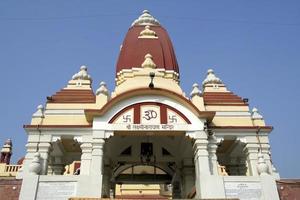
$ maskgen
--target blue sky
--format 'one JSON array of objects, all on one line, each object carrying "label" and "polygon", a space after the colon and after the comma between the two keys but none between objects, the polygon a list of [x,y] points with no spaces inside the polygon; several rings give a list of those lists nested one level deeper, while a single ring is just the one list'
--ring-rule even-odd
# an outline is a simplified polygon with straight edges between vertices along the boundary
[{"label": "blue sky", "polygon": [[1,111],[0,137],[1,144],[8,138],[13,138],[14,149],[13,162],[25,154],[26,134],[21,125],[30,123],[31,116],[38,104],[45,104],[46,98],[65,86],[67,82],[79,69],[80,65],[87,65],[90,73],[94,79],[93,88],[96,89],[100,81],[106,81],[111,91],[114,87],[115,64],[118,56],[119,48],[132,21],[137,18],[144,9],[148,9],[161,23],[168,31],[173,42],[180,67],[182,88],[189,93],[194,82],[202,83],[208,68],[213,68],[218,76],[223,80],[230,90],[245,98],[249,98],[251,107],[256,106],[265,118],[268,125],[274,125],[274,130],[270,136],[273,160],[282,177],[300,177],[299,165],[300,161],[298,153],[300,137],[298,121],[300,102],[299,84],[300,68],[300,1],[284,1],[256,0],[250,1],[242,0],[212,1],[112,1],[100,1],[96,0],[82,1],[71,0],[67,1],[56,0],[50,1],[7,1],[1,0],[0,5],[0,63],[2,74],[0,79],[1,91],[0,107]]}]

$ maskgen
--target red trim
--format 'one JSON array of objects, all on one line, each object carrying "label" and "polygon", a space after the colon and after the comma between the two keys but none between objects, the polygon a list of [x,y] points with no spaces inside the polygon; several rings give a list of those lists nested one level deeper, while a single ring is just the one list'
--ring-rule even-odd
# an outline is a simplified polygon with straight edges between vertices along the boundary
[{"label": "red trim", "polygon": [[[140,122],[140,116],[141,110],[139,105],[137,104],[133,106],[134,108],[134,122],[135,124],[139,124]],[[123,113],[118,113],[118,115],[122,114]]]},{"label": "red trim", "polygon": [[175,112],[179,115],[189,124],[191,124],[190,120],[184,115],[176,109],[168,105],[166,105],[167,108]]},{"label": "red trim", "polygon": [[88,124],[90,125],[23,125],[23,128],[91,128],[92,126],[92,124]]},{"label": "red trim", "polygon": [[207,106],[246,106],[250,105],[246,103],[242,104],[232,103],[233,104],[229,103],[224,104],[226,103],[203,103]]},{"label": "red trim", "polygon": [[178,98],[176,99],[180,101],[178,102],[186,105],[190,107],[191,111],[195,113],[198,117],[202,117],[207,119],[208,121],[212,121],[213,117],[214,117],[215,113],[214,111],[200,111],[193,103],[183,96],[176,93],[172,91],[160,88],[148,89],[150,88],[138,88],[140,89],[136,89],[126,92],[122,93],[118,95],[112,99],[100,109],[85,109],[85,114],[91,116],[87,116],[88,120],[91,121],[94,116],[100,116],[107,112],[110,108],[118,102],[132,97],[132,96],[151,95],[155,94],[163,96],[173,96],[173,98]]},{"label": "red trim", "polygon": [[183,114],[181,112],[174,108],[168,105],[156,102],[141,102],[143,103],[139,103],[133,104],[123,109],[113,116],[109,121],[109,123],[113,123],[121,114],[132,108],[134,109],[134,123],[136,124],[140,124],[141,106],[146,105],[155,105],[160,107],[160,118],[161,124],[167,124],[167,109],[169,109],[173,111],[179,115],[189,124],[191,124],[190,120]]},{"label": "red trim", "polygon": [[237,95],[231,92],[205,92],[203,95],[204,100],[204,104],[206,105],[225,106],[248,106],[248,103],[243,101],[243,99]]},{"label": "red trim", "polygon": [[161,124],[167,124],[168,120],[167,119],[167,106],[164,104],[163,103],[160,107],[160,118]]},{"label": "red trim", "polygon": [[[130,109],[132,108],[130,107],[126,107],[124,108],[120,111],[119,112],[119,113],[123,113],[129,110]],[[120,115],[115,115],[109,120],[111,121],[115,121]],[[134,112],[135,112],[135,111],[134,110]]]},{"label": "red trim", "polygon": [[50,99],[48,99],[47,103],[73,103],[95,103],[96,101],[96,97],[94,94],[92,89],[62,89],[53,95],[52,95]]}]

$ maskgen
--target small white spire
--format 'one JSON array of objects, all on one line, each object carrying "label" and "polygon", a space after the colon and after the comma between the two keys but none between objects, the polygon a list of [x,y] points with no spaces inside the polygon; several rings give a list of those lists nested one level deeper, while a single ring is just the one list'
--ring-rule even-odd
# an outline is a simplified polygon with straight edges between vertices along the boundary
[{"label": "small white spire", "polygon": [[1,150],[1,153],[11,153],[12,149],[12,143],[11,139],[7,139],[4,144]]},{"label": "small white spire", "polygon": [[264,159],[264,157],[261,151],[262,150],[259,150],[258,157],[257,169],[259,174],[262,175],[264,175],[268,174],[269,170],[269,168]]},{"label": "small white spire", "polygon": [[159,21],[154,18],[150,13],[148,10],[144,10],[141,16],[132,23],[132,26],[137,25],[160,25]]},{"label": "small white spire", "polygon": [[102,81],[99,86],[99,87],[96,91],[96,95],[104,94],[104,95],[108,96],[109,94],[109,92],[107,88],[106,83]]},{"label": "small white spire", "polygon": [[193,98],[195,96],[200,96],[201,94],[201,90],[200,92],[199,85],[196,83],[194,83],[192,87],[193,87],[192,92],[191,90],[190,97]]},{"label": "small white spire", "polygon": [[149,25],[146,25],[144,30],[141,31],[139,37],[137,38],[149,38],[156,39],[158,38],[155,32],[156,31],[151,30]]},{"label": "small white spire", "polygon": [[44,116],[44,109],[43,105],[39,105],[37,106],[37,110],[33,115],[33,117],[38,118],[43,118]]},{"label": "small white spire", "polygon": [[204,86],[207,84],[222,84],[222,82],[220,78],[219,78],[215,75],[213,70],[211,69],[210,68],[207,72],[207,75],[205,79],[202,83],[203,87]]},{"label": "small white spire", "polygon": [[142,62],[142,67],[145,68],[152,68],[152,69],[156,68],[156,64],[153,62],[152,58],[153,58],[151,54],[146,54],[145,57],[145,59],[143,63]]},{"label": "small white spire", "polygon": [[83,66],[80,67],[80,71],[72,76],[72,80],[88,80],[92,81],[91,77],[87,72],[87,67],[83,65]]},{"label": "small white spire", "polygon": [[251,115],[252,119],[263,119],[263,116],[259,113],[258,109],[254,107],[252,110],[252,114]]}]

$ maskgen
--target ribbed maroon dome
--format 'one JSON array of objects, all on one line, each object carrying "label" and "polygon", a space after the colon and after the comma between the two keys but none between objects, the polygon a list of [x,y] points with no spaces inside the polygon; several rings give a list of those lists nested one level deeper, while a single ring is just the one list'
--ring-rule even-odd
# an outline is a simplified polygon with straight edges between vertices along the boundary
[{"label": "ribbed maroon dome", "polygon": [[145,29],[145,25],[134,25],[129,29],[127,34],[122,45],[122,46],[117,63],[116,73],[124,69],[130,69],[134,67],[141,67],[141,64],[144,62],[146,54],[151,54],[154,62],[158,68],[163,68],[167,70],[172,70],[179,73],[179,70],[175,54],[172,43],[169,37],[167,31],[163,27],[159,26],[150,26],[151,30],[155,31],[158,38],[157,39],[143,38],[139,38],[140,32]]}]

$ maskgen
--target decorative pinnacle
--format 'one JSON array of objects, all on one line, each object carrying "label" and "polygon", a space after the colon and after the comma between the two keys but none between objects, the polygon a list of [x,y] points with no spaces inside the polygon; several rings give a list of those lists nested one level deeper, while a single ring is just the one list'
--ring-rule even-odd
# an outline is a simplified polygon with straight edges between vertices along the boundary
[{"label": "decorative pinnacle", "polygon": [[92,81],[91,77],[87,72],[87,67],[83,65],[83,66],[80,67],[80,71],[72,76],[72,80],[88,80]]},{"label": "decorative pinnacle", "polygon": [[145,57],[145,59],[143,63],[142,62],[142,67],[145,68],[152,68],[152,69],[156,68],[156,64],[153,62],[152,58],[153,58],[151,54],[146,54]]},{"label": "decorative pinnacle", "polygon": [[4,144],[7,145],[12,146],[12,140],[11,139],[7,139]]},{"label": "decorative pinnacle", "polygon": [[43,105],[39,105],[37,106],[37,110],[33,115],[33,117],[42,118],[44,117],[44,109]]},{"label": "decorative pinnacle", "polygon": [[263,116],[259,113],[258,109],[254,107],[252,110],[252,116],[251,114],[252,118],[253,119],[263,119]]},{"label": "decorative pinnacle", "polygon": [[159,21],[154,18],[150,13],[148,10],[144,10],[141,16],[132,23],[132,26],[137,25],[160,25]]},{"label": "decorative pinnacle", "polygon": [[192,92],[191,90],[190,97],[193,98],[195,96],[200,96],[201,94],[201,90],[200,92],[199,85],[196,83],[194,83],[192,87],[193,87]]},{"label": "decorative pinnacle", "polygon": [[155,32],[156,31],[150,30],[150,26],[148,25],[146,25],[144,30],[141,31],[139,37],[137,38],[156,38],[154,39],[158,38]]},{"label": "decorative pinnacle", "polygon": [[220,78],[219,78],[215,75],[213,70],[211,69],[210,68],[207,72],[207,75],[205,79],[202,83],[203,87],[204,86],[207,84],[222,84],[222,82]]},{"label": "decorative pinnacle", "polygon": [[102,81],[99,86],[99,87],[96,91],[96,95],[104,94],[104,95],[108,96],[109,94],[109,92],[107,88],[106,83]]},{"label": "decorative pinnacle", "polygon": [[11,139],[7,139],[4,144],[1,150],[1,153],[11,153],[12,151],[12,143]]}]

